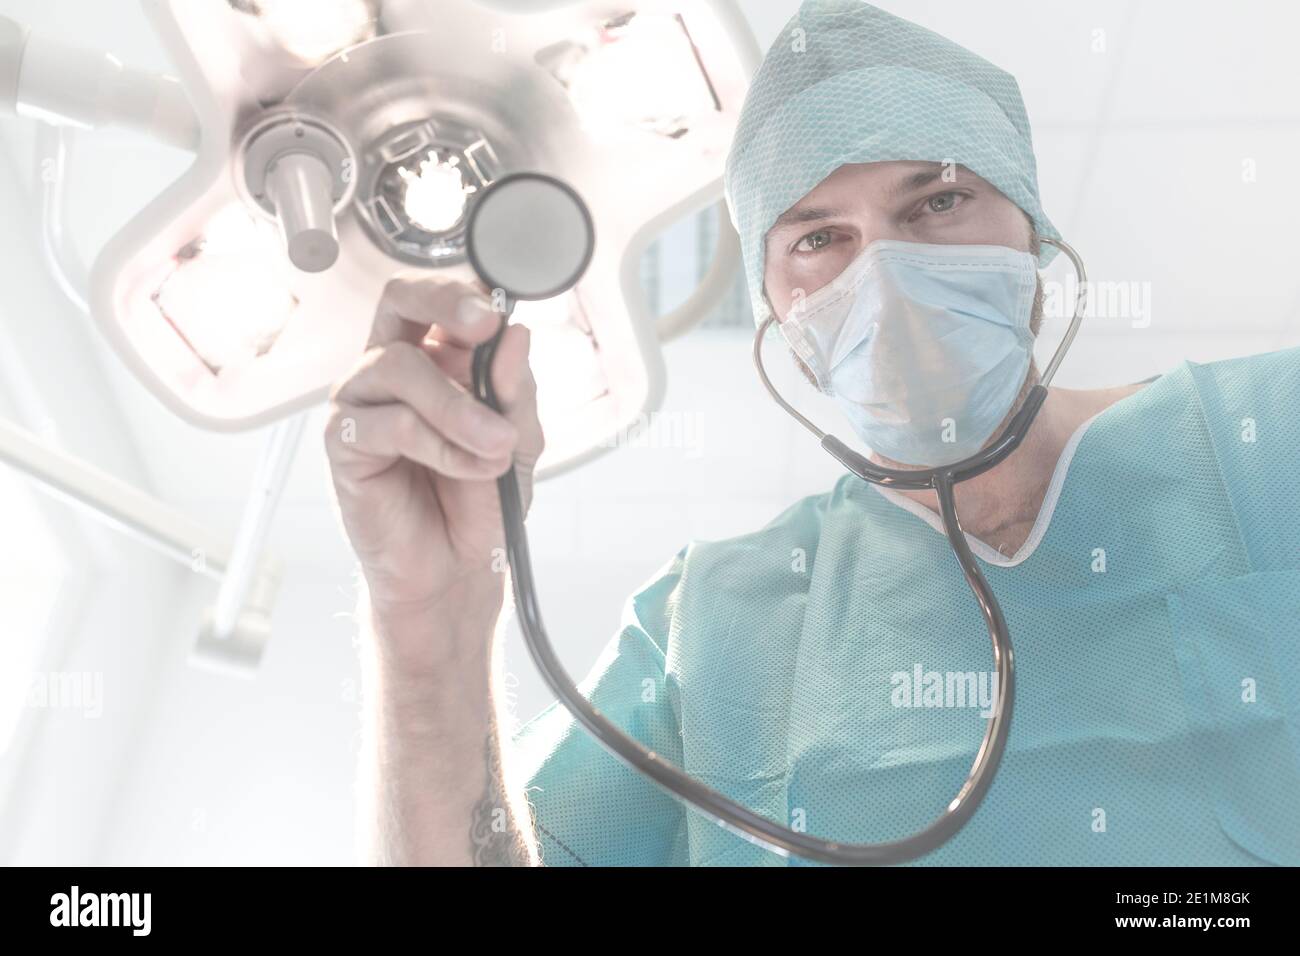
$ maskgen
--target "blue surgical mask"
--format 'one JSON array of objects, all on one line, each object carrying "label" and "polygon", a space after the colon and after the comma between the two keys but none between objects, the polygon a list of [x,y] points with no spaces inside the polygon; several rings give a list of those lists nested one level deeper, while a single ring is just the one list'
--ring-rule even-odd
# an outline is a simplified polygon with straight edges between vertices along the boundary
[{"label": "blue surgical mask", "polygon": [[821,389],[834,397],[856,432],[873,451],[907,465],[930,467],[952,464],[974,455],[985,445],[1013,405],[1030,367],[1033,343],[1030,323],[1037,282],[1037,261],[1031,254],[996,245],[929,244],[880,239],[870,244],[832,281],[792,309],[780,327],[789,345],[814,374]]}]

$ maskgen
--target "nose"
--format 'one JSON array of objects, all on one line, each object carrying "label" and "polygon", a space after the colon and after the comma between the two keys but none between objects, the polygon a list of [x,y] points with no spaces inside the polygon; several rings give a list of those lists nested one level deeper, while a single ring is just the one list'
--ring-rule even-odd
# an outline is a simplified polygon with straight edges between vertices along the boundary
[{"label": "nose", "polygon": [[859,239],[855,253],[860,253],[876,241],[885,240],[896,240],[907,241],[913,238],[904,225],[899,223],[894,217],[870,213],[863,216],[859,224],[858,231]]}]

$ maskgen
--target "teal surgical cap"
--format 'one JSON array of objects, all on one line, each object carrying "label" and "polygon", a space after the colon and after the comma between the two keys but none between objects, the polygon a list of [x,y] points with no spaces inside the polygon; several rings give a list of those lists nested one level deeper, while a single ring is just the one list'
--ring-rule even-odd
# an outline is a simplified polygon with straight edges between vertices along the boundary
[{"label": "teal surgical cap", "polygon": [[[993,185],[1031,217],[1040,237],[1061,237],[1041,209],[1029,123],[1016,80],[1003,70],[937,34],[857,0],[806,0],[764,57],[748,91],[725,167],[726,197],[732,221],[740,237],[748,287],[758,323],[770,314],[763,293],[765,235],[777,218],[843,164],[903,160],[961,164]],[[1039,259],[1044,266],[1057,250],[1043,243]]]}]

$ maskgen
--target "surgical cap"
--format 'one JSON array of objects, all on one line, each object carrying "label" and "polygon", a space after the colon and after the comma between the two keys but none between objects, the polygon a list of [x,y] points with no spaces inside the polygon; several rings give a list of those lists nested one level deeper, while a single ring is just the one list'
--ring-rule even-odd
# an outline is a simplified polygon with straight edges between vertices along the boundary
[{"label": "surgical cap", "polygon": [[[937,34],[857,0],[806,0],[764,57],[749,89],[726,163],[724,181],[730,217],[740,237],[748,287],[757,323],[766,319],[770,311],[763,296],[765,236],[777,218],[843,164],[903,160],[961,164],[993,185],[1031,217],[1040,237],[1060,238],[1041,208],[1029,123],[1016,80],[1003,70]],[[1039,264],[1045,265],[1057,251],[1045,242],[1040,248]]]}]

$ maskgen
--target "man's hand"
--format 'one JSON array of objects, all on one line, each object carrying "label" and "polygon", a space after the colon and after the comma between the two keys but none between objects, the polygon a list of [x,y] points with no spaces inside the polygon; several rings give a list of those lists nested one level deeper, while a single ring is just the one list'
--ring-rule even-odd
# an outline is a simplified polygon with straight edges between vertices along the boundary
[{"label": "man's hand", "polygon": [[[376,619],[398,621],[422,617],[439,608],[494,619],[500,606],[502,575],[493,571],[494,550],[505,546],[495,479],[514,463],[526,505],[531,494],[533,469],[543,447],[535,383],[527,363],[529,340],[527,328],[511,325],[496,349],[491,381],[505,413],[497,414],[471,393],[470,364],[474,346],[491,339],[503,317],[491,310],[481,288],[436,278],[397,277],[388,283],[379,303],[369,347],[348,377],[334,391],[325,440],[341,517],[364,572]],[[393,647],[400,657],[414,664],[430,661],[427,647]]]}]

